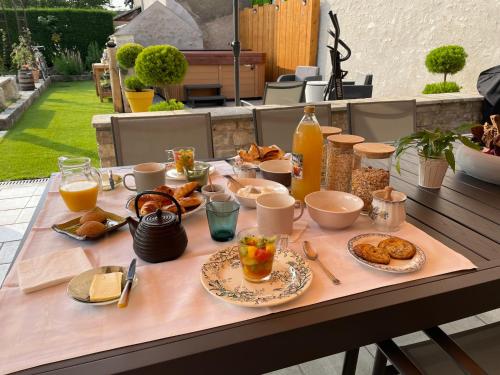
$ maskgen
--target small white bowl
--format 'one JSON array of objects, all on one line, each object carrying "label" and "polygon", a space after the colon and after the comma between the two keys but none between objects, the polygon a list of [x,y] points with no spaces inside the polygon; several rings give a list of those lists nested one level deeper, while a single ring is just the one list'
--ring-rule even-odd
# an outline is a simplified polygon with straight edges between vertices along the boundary
[{"label": "small white bowl", "polygon": [[[236,182],[237,181],[244,186],[249,186],[249,185],[257,187],[265,187],[274,188],[275,192],[280,193],[289,194],[288,189],[283,185],[273,181],[263,179],[255,178],[236,178]],[[245,197],[238,195],[237,193],[240,188],[236,184],[231,181],[228,181],[227,186],[229,191],[231,191],[242,206],[249,208],[256,208],[256,202],[255,198]]]},{"label": "small white bowl", "polygon": [[351,226],[359,216],[364,205],[363,200],[356,196],[348,193],[337,191],[318,191],[308,194],[305,198],[305,202],[308,208],[308,212],[313,220],[318,223],[321,227],[329,229],[342,229]]},{"label": "small white bowl", "polygon": [[[214,195],[224,193],[225,191],[224,186],[216,184],[212,184],[214,185],[206,185],[202,186],[201,191],[202,194],[208,198],[209,198]],[[210,190],[212,187],[213,191]]]}]

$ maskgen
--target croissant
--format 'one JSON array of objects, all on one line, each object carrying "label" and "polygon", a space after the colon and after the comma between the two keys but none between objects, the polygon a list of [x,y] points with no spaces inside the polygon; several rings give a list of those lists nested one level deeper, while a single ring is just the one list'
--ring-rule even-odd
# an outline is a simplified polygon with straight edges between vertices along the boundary
[{"label": "croissant", "polygon": [[193,182],[189,182],[179,187],[175,190],[174,197],[177,199],[188,196],[189,195],[199,186],[198,182],[194,181]]},{"label": "croissant", "polygon": [[[166,211],[174,213],[177,213],[177,208],[175,204],[172,204],[168,206],[164,206],[160,209],[162,209],[162,211]],[[181,206],[181,214],[185,213],[186,212],[185,208]]]},{"label": "croissant", "polygon": [[140,209],[140,215],[143,216],[150,213],[154,212],[158,209],[162,207],[160,202],[151,200],[143,204],[143,205]]},{"label": "croissant", "polygon": [[199,206],[202,202],[200,198],[195,196],[191,196],[193,197],[187,197],[179,198],[179,200],[178,201],[181,206],[185,208],[191,208]]}]

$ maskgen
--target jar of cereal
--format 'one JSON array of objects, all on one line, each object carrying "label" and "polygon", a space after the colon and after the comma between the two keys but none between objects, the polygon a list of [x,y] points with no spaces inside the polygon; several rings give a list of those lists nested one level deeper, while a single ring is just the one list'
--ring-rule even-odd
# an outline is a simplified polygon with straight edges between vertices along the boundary
[{"label": "jar of cereal", "polygon": [[322,165],[321,182],[321,186],[325,188],[327,180],[326,182],[327,156],[328,144],[327,137],[331,135],[333,135],[340,134],[343,130],[337,127],[327,126],[321,126],[321,130],[323,137],[323,144]]},{"label": "jar of cereal", "polygon": [[383,189],[389,185],[392,156],[395,151],[395,147],[391,145],[379,143],[363,143],[354,145],[354,156],[352,172],[352,187],[351,192],[363,200],[364,202],[363,212],[366,213],[371,209],[372,199],[372,192]]},{"label": "jar of cereal", "polygon": [[327,189],[336,191],[349,192],[351,191],[351,177],[353,162],[353,146],[360,143],[364,142],[364,138],[359,136],[346,134],[340,134],[338,135],[332,135],[327,138],[328,142],[327,163]]}]

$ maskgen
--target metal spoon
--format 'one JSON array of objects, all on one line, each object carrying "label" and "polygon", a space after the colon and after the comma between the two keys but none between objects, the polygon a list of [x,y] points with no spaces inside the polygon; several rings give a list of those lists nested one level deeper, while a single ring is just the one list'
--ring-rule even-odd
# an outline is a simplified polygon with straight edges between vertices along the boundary
[{"label": "metal spoon", "polygon": [[317,261],[320,266],[326,275],[331,279],[333,283],[337,285],[340,284],[340,280],[337,279],[322,263],[319,259],[318,253],[317,252],[308,241],[304,241],[303,244],[303,251],[306,257],[311,260],[316,261]]}]

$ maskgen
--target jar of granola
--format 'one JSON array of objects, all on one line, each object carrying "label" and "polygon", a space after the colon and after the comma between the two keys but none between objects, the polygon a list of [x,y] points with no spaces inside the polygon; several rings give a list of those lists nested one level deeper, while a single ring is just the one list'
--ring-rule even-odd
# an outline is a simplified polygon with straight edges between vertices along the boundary
[{"label": "jar of granola", "polygon": [[334,135],[342,133],[342,129],[336,127],[328,126],[321,126],[321,130],[323,137],[323,146],[322,163],[321,182],[321,186],[324,187],[326,186],[326,174],[327,156],[328,144],[327,137],[331,135]]},{"label": "jar of granola", "polygon": [[352,174],[352,193],[362,199],[364,202],[363,212],[366,213],[371,209],[372,199],[373,199],[372,192],[383,189],[389,185],[392,156],[396,149],[391,145],[379,143],[363,143],[354,145],[354,156]]},{"label": "jar of granola", "polygon": [[353,163],[353,146],[363,142],[364,138],[359,136],[346,134],[341,134],[337,135],[332,135],[327,137],[328,144],[327,159],[327,189],[336,191],[349,192],[351,191],[351,175]]}]

